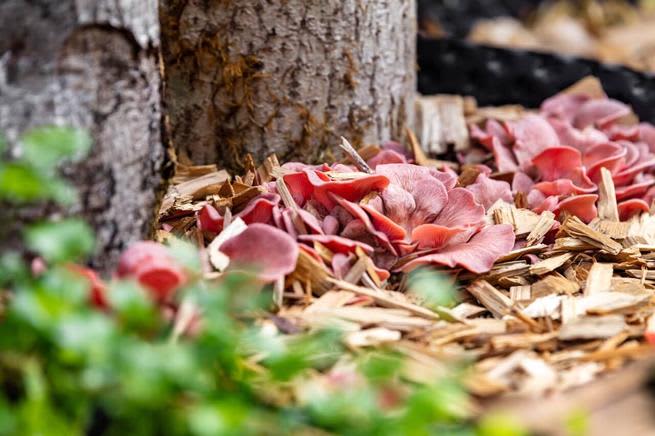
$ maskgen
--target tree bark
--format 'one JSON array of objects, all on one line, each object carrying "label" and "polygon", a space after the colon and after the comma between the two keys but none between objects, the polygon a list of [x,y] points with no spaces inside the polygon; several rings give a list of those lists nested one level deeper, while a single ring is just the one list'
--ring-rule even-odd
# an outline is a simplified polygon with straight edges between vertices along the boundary
[{"label": "tree bark", "polygon": [[228,167],[239,167],[247,151],[259,161],[274,151],[281,160],[301,159],[305,161],[323,160],[332,151],[340,136],[345,136],[355,145],[401,138],[404,126],[411,124],[415,86],[415,45],[416,23],[415,0],[160,0],[160,20],[162,24],[162,48],[165,67],[165,93],[173,143],[182,159],[187,158],[196,163],[221,163]]},{"label": "tree bark", "polygon": [[158,59],[159,35],[157,0],[5,0],[0,3],[0,128],[12,143],[24,130],[47,123],[87,128],[95,139],[90,158],[65,170],[80,191],[80,201],[70,213],[80,214],[90,222],[97,232],[98,248],[93,265],[105,269],[115,261],[120,251],[131,241],[145,237],[151,229],[165,154],[161,136],[160,79]]}]

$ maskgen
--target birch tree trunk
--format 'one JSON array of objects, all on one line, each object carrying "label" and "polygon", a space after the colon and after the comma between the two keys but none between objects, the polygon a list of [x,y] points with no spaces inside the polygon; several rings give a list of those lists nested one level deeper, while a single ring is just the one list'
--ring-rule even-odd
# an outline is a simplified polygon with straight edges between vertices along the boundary
[{"label": "birch tree trunk", "polygon": [[342,134],[356,145],[400,138],[406,125],[411,123],[415,88],[415,43],[416,25],[415,0],[159,0],[162,29],[162,48],[165,66],[165,93],[173,143],[182,159],[187,158],[196,163],[221,163],[229,167],[239,167],[247,151],[259,160],[274,152],[283,160],[299,159],[313,161],[325,159]]},{"label": "birch tree trunk", "polygon": [[97,232],[98,248],[94,266],[106,269],[128,242],[147,236],[152,223],[165,153],[161,137],[160,96],[160,77],[158,63],[159,31],[157,0],[2,0],[0,4],[0,129],[12,141],[28,128],[45,124],[71,125],[88,129],[95,141],[88,160],[66,170],[81,192],[81,202],[69,213],[80,214],[90,222]]}]

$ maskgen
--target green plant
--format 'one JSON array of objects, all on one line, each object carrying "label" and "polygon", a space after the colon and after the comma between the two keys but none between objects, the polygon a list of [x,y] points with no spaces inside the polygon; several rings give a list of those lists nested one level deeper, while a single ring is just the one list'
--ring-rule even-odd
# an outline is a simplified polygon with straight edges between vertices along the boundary
[{"label": "green plant", "polygon": [[[183,241],[173,241],[168,250],[187,270],[190,278],[185,288],[177,293],[178,303],[202,308],[201,329],[179,338],[164,309],[135,281],[113,280],[105,291],[109,309],[89,305],[91,282],[70,264],[83,260],[93,247],[91,232],[83,222],[74,219],[33,224],[25,231],[26,246],[48,264],[44,271],[35,273],[18,253],[6,253],[0,260],[0,288],[8,302],[0,314],[0,434],[42,435],[121,434],[139,435],[293,434],[441,434],[474,434],[476,430],[466,419],[467,395],[455,377],[420,386],[402,380],[403,356],[388,350],[349,355],[342,347],[339,332],[331,330],[284,335],[272,334],[267,314],[271,300],[270,290],[262,290],[246,275],[229,275],[218,281],[202,280],[197,250]],[[0,163],[0,198],[20,203],[39,200],[71,201],[69,187],[55,175],[59,160],[78,155],[88,148],[88,138],[77,131],[51,128],[30,133],[24,139],[24,155],[17,161]],[[427,300],[434,296],[435,304],[446,304],[443,292],[422,295]],[[421,277],[424,286],[435,278]]]}]

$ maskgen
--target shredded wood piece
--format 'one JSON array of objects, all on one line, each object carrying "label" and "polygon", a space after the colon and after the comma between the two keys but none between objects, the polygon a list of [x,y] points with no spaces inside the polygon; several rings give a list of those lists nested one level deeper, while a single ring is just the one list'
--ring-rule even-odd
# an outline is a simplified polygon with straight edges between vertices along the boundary
[{"label": "shredded wood piece", "polygon": [[531,254],[543,252],[547,247],[545,244],[539,244],[528,247],[517,249],[512,251],[506,255],[498,259],[497,264],[515,260],[524,256],[527,254]]},{"label": "shredded wood piece", "polygon": [[581,357],[581,360],[586,361],[600,361],[613,359],[630,357],[634,358],[639,356],[652,355],[653,353],[652,345],[648,344],[629,343],[624,345],[624,346],[614,350],[602,350],[585,355]]},{"label": "shredded wood piece", "polygon": [[600,292],[606,291],[610,290],[612,286],[613,266],[612,264],[595,262],[589,271],[584,289],[585,296]]},{"label": "shredded wood piece", "polygon": [[324,309],[314,312],[304,319],[311,323],[317,320],[321,322],[320,318],[338,318],[355,323],[358,323],[365,319],[365,325],[385,327],[392,330],[409,331],[418,328],[431,326],[431,321],[421,317],[413,316],[409,311],[398,309],[371,307],[346,306],[338,308]]},{"label": "shredded wood piece", "polygon": [[601,180],[598,187],[599,191],[598,207],[598,217],[604,219],[615,222],[619,222],[619,216],[615,188],[611,173],[608,169],[603,167],[601,170]]},{"label": "shredded wood piece", "polygon": [[[632,225],[630,222],[618,222],[606,220],[598,220],[589,226],[613,239],[626,239],[629,235],[630,229]],[[627,244],[628,247],[632,244]]]},{"label": "shredded wood piece", "polygon": [[523,285],[519,286],[514,286],[510,287],[510,299],[514,302],[527,302],[533,299],[530,285]]},{"label": "shredded wood piece", "polygon": [[437,320],[442,318],[438,314],[426,308],[398,299],[391,298],[385,291],[377,291],[353,285],[344,281],[332,278],[328,278],[327,281],[337,287],[354,293],[358,295],[364,295],[372,298],[383,307],[402,309],[421,317],[428,319]]},{"label": "shredded wood piece", "polygon": [[492,119],[500,121],[515,121],[525,115],[526,111],[524,107],[519,105],[502,105],[504,106],[492,107],[481,107],[473,114],[467,116],[467,120],[469,124],[479,124],[484,122],[489,119]]},{"label": "shredded wood piece", "polygon": [[616,292],[600,292],[591,295],[580,300],[580,307],[584,309],[587,314],[596,315],[603,315],[613,313],[622,313],[627,311],[631,311],[641,306],[650,299],[650,295],[633,295]]},{"label": "shredded wood piece", "polygon": [[406,127],[405,131],[407,135],[411,148],[414,159],[416,164],[428,167],[441,168],[445,167],[449,167],[453,169],[458,169],[459,165],[456,163],[448,161],[441,161],[433,159],[427,157],[425,153],[417,139],[415,133],[410,129]]},{"label": "shredded wood piece", "polygon": [[532,285],[531,288],[533,298],[544,297],[542,296],[550,295],[565,294],[572,295],[576,293],[581,289],[578,283],[570,280],[558,273],[553,273],[546,276]]},{"label": "shredded wood piece", "polygon": [[530,273],[534,275],[543,275],[553,271],[561,267],[573,257],[573,253],[566,253],[559,255],[542,260],[537,263],[530,266]]},{"label": "shredded wood piece", "polygon": [[518,309],[514,305],[511,299],[507,296],[499,291],[485,280],[477,280],[468,287],[467,291],[473,295],[485,307],[491,312],[494,317],[500,319],[507,315],[514,314],[520,319],[528,324],[532,327],[536,327],[535,323]]},{"label": "shredded wood piece", "polygon": [[576,251],[584,251],[594,249],[594,245],[576,238],[570,237],[559,237],[553,245],[552,250],[557,252]]},{"label": "shredded wood piece", "polygon": [[416,124],[418,128],[418,134],[422,148],[432,154],[442,154],[447,152],[450,145],[454,146],[454,151],[461,151],[469,148],[469,135],[464,112],[464,100],[461,96],[449,95],[438,95],[434,96],[419,96],[416,100],[415,106],[416,112]]},{"label": "shredded wood piece", "polygon": [[345,281],[353,284],[357,284],[362,278],[365,273],[366,273],[368,265],[365,258],[359,258],[355,263],[350,269],[343,279]]},{"label": "shredded wood piece", "polygon": [[554,224],[556,223],[555,216],[552,212],[548,211],[544,211],[540,216],[539,220],[531,231],[526,238],[526,247],[528,247],[539,244],[541,243],[548,232],[552,229]]},{"label": "shredded wood piece", "polygon": [[486,311],[486,309],[480,306],[475,305],[468,303],[462,303],[455,307],[451,310],[452,314],[459,318],[464,319],[480,314]]},{"label": "shredded wood piece", "polygon": [[532,318],[545,318],[549,317],[554,319],[557,317],[556,314],[560,309],[560,304],[563,299],[557,295],[551,294],[543,297],[537,298],[527,307],[522,311],[528,316]]},{"label": "shredded wood piece", "polygon": [[363,160],[367,161],[376,156],[381,150],[380,146],[374,145],[366,145],[366,146],[357,149],[358,154]]},{"label": "shredded wood piece", "polygon": [[229,174],[224,170],[219,171],[213,171],[209,173],[205,173],[198,177],[188,179],[178,184],[170,186],[162,201],[159,213],[160,218],[166,216],[178,201],[186,202],[203,199],[209,195],[216,194],[224,182],[229,181]]},{"label": "shredded wood piece", "polygon": [[606,96],[605,92],[602,84],[598,78],[594,76],[587,76],[582,79],[567,88],[562,91],[562,93],[567,94],[585,94],[592,98],[598,99],[603,98]]},{"label": "shredded wood piece", "polygon": [[490,339],[490,345],[494,351],[500,351],[517,350],[534,347],[534,346],[543,344],[551,341],[557,337],[557,332],[549,332],[547,333],[529,333],[515,334],[499,335],[495,336]]},{"label": "shredded wood piece", "polygon": [[329,282],[330,274],[324,265],[302,250],[300,250],[296,268],[293,274],[290,276],[291,280],[297,280],[303,283],[312,283],[312,289],[316,294],[320,295],[326,292],[332,288],[332,284]]},{"label": "shredded wood piece", "polygon": [[583,317],[571,322],[562,325],[558,335],[559,339],[565,341],[584,339],[606,339],[614,336],[622,332],[626,327],[623,317],[618,315],[612,315],[601,317]]},{"label": "shredded wood piece", "polygon": [[353,348],[376,346],[391,342],[396,342],[400,340],[402,336],[401,332],[396,330],[391,330],[387,328],[373,328],[347,334],[344,340],[345,344]]},{"label": "shredded wood piece", "polygon": [[356,296],[352,292],[344,291],[328,291],[315,300],[308,306],[304,310],[305,313],[313,313],[325,309],[343,307]]},{"label": "shredded wood piece", "polygon": [[369,174],[373,172],[366,162],[358,153],[346,138],[342,137],[341,138],[340,146],[347,155],[361,171]]},{"label": "shredded wood piece", "polygon": [[257,172],[259,179],[261,183],[265,183],[271,181],[274,177],[274,171],[279,168],[280,168],[280,164],[276,155],[272,154],[265,159],[261,166],[257,168]]},{"label": "shredded wood piece", "polygon": [[611,254],[617,255],[623,248],[620,244],[607,236],[599,232],[594,230],[590,227],[582,222],[577,216],[570,216],[562,225],[561,231],[588,244],[606,251]]},{"label": "shredded wood piece", "polygon": [[[519,237],[527,235],[533,232],[539,224],[545,227],[546,223],[541,224],[541,216],[527,209],[520,209],[513,205],[499,200],[489,209],[496,224],[511,224],[514,228],[515,234]],[[549,212],[545,215],[547,216],[553,213]],[[544,233],[550,230],[550,226]],[[555,222],[552,220],[551,225]]]},{"label": "shredded wood piece", "polygon": [[624,277],[617,277],[615,276],[611,278],[611,282],[610,289],[614,291],[623,293],[636,295],[653,294],[653,291],[646,289],[641,279]]}]

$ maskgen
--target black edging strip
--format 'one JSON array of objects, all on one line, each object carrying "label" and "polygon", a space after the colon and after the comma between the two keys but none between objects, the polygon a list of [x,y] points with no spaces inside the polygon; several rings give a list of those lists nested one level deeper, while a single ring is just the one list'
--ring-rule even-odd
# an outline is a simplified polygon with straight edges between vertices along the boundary
[{"label": "black edging strip", "polygon": [[419,73],[418,88],[421,94],[449,93],[474,96],[481,105],[521,104],[527,107],[538,107],[542,101],[586,76],[593,75],[600,79],[608,96],[631,105],[641,120],[655,123],[655,75],[635,71],[622,66],[600,63],[596,61],[574,57],[478,45],[454,38],[432,39],[419,37],[417,45]]}]

